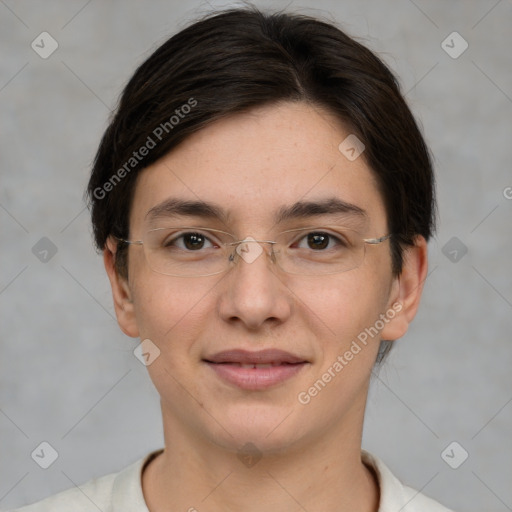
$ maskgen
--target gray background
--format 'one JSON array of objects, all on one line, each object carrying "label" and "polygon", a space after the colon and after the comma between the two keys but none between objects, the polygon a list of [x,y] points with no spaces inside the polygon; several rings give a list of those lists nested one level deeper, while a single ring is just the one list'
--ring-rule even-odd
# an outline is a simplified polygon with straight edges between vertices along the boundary
[{"label": "gray background", "polygon": [[[121,334],[114,317],[109,285],[100,258],[92,248],[89,221],[82,199],[92,159],[117,96],[136,66],[172,33],[211,9],[206,2],[151,1],[5,1],[0,2],[1,191],[0,196],[1,249],[0,280],[1,333],[0,337],[0,508],[19,506],[125,466],[163,444],[158,396],[143,365],[131,353],[138,342]],[[512,180],[512,84],[511,79],[512,1],[349,0],[351,1],[254,2],[259,6],[286,7],[338,21],[350,34],[363,38],[398,74],[412,109],[419,119],[436,159],[440,218],[439,232],[430,245],[431,268],[419,316],[372,383],[364,435],[364,447],[380,456],[402,480],[459,511],[512,511],[512,398],[511,371],[512,246],[510,239]],[[31,453],[44,440],[58,450],[58,459],[45,471],[32,460]],[[45,30],[60,44],[56,52],[44,60],[31,47],[31,42]],[[458,469],[452,469],[440,455],[452,441],[457,441],[470,456]],[[470,44],[467,50],[455,60],[440,45],[455,30]],[[58,251],[45,263],[31,249],[43,237],[50,238]],[[460,447],[450,453],[452,463],[460,461]],[[465,255],[453,243],[454,236],[468,249]],[[447,40],[456,51],[461,45]],[[231,4],[211,2],[216,7]]]}]

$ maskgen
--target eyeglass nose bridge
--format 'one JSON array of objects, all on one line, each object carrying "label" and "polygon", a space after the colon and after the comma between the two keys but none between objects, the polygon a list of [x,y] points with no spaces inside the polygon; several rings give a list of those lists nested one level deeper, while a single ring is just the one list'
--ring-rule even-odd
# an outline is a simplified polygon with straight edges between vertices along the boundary
[{"label": "eyeglass nose bridge", "polygon": [[256,260],[263,251],[262,247],[258,250],[252,250],[248,248],[244,249],[242,244],[254,243],[259,244],[270,244],[271,248],[270,255],[272,263],[277,263],[277,259],[275,254],[274,247],[278,242],[274,241],[266,240],[257,240],[250,237],[246,237],[245,239],[233,242],[227,243],[226,246],[233,246],[234,248],[233,252],[229,255],[229,262],[231,263],[235,261],[235,254],[237,253],[241,259],[242,259],[247,263],[251,263]]}]

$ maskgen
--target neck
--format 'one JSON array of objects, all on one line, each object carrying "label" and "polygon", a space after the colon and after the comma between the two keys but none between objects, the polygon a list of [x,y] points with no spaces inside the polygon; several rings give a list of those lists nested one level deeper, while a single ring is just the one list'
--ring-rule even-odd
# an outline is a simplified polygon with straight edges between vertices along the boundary
[{"label": "neck", "polygon": [[338,424],[334,432],[327,432],[312,444],[305,442],[280,452],[264,452],[251,458],[212,444],[181,429],[168,418],[164,418],[165,432],[172,432],[165,440],[165,450],[147,466],[142,478],[143,493],[150,512],[168,511],[171,504],[174,510],[224,512],[228,510],[243,510],[247,512],[259,512],[271,509],[284,510],[321,510],[327,512],[374,512],[378,511],[379,493],[377,481],[372,471],[361,462],[360,445],[360,429],[340,429]]}]

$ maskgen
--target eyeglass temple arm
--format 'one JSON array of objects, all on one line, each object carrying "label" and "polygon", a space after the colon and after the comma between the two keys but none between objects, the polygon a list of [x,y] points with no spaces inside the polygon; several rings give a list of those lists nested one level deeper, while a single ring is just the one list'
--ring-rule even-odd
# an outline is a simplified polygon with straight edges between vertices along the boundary
[{"label": "eyeglass temple arm", "polygon": [[114,236],[118,241],[123,242],[128,244],[137,245],[143,245],[143,241],[141,240],[132,241],[117,237]]},{"label": "eyeglass temple arm", "polygon": [[369,239],[363,239],[364,242],[370,244],[378,244],[392,237],[392,234],[390,234],[383,236],[384,237]]}]

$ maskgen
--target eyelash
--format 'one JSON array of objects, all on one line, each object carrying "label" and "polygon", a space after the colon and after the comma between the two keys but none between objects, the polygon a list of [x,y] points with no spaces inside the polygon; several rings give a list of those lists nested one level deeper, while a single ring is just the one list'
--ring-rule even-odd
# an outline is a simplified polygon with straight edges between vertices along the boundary
[{"label": "eyelash", "polygon": [[[293,241],[290,245],[296,245],[307,238],[309,236],[314,234],[317,235],[323,235],[329,237],[329,245],[331,241],[336,241],[337,245],[346,246],[349,244],[339,236],[333,234],[326,231],[313,230],[304,233],[298,240]],[[203,233],[199,231],[190,231],[179,234],[178,236],[174,235],[171,239],[164,241],[162,245],[167,248],[175,246],[176,242],[181,239],[182,239],[188,235],[199,235],[209,242],[210,244],[214,244],[213,243],[208,236]],[[180,247],[178,247],[183,250],[187,249]],[[196,251],[189,251],[192,252],[198,252]],[[220,243],[216,245],[222,245]],[[200,248],[204,250],[204,247]],[[326,250],[330,248],[328,247]]]}]

